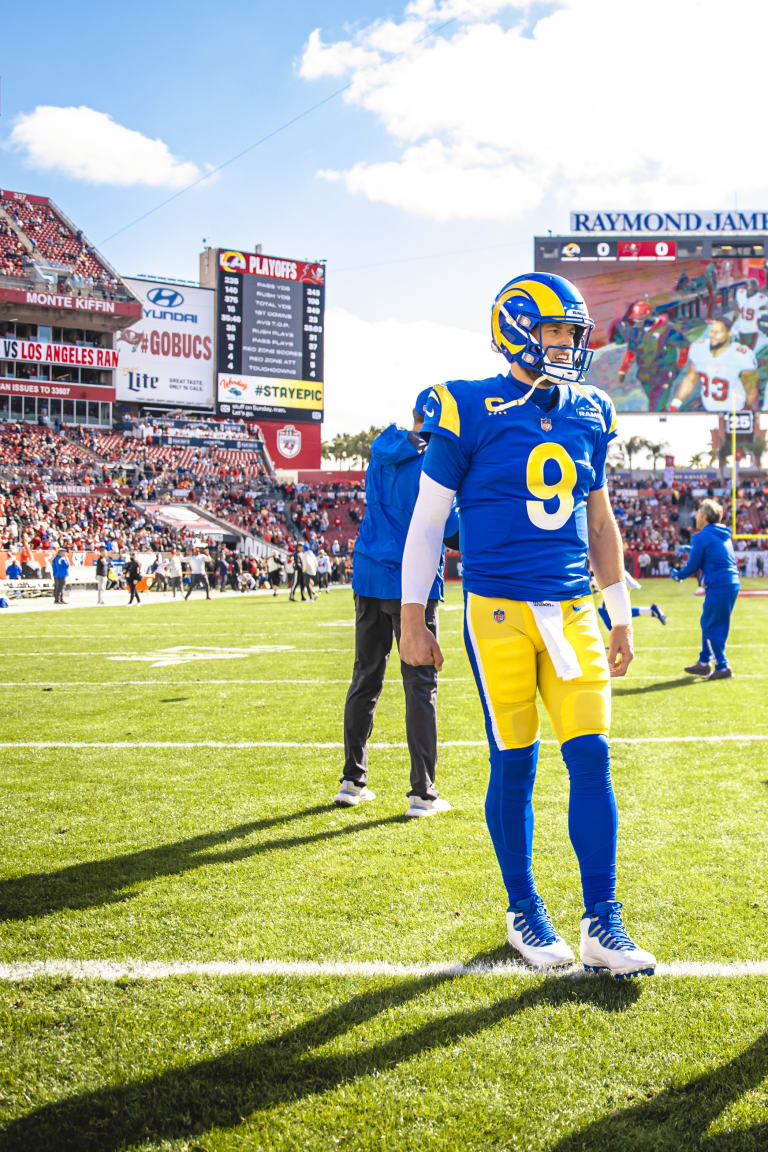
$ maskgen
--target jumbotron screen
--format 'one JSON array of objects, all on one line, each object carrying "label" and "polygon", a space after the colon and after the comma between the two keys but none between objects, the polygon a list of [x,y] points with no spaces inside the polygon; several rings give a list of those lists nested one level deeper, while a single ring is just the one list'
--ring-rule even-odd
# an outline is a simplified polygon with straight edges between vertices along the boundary
[{"label": "jumbotron screen", "polygon": [[564,236],[535,239],[535,270],[561,275],[574,282],[583,294],[596,325],[589,346],[596,350],[587,380],[610,394],[619,412],[727,412],[735,410],[768,410],[768,297],[763,237],[748,242],[704,237],[667,238],[632,236],[606,239]]},{"label": "jumbotron screen", "polygon": [[217,409],[223,415],[248,418],[271,417],[299,422],[323,420],[323,355],[325,264],[230,250],[218,250]]}]

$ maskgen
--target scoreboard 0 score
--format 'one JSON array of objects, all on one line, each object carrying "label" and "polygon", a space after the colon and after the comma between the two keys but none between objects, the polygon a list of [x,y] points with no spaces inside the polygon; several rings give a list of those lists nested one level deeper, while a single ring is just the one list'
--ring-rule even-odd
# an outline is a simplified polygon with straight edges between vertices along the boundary
[{"label": "scoreboard 0 score", "polygon": [[593,262],[604,261],[608,262],[627,261],[675,261],[677,254],[677,246],[675,240],[610,240],[580,239],[567,241],[559,246],[556,257],[565,262]]}]

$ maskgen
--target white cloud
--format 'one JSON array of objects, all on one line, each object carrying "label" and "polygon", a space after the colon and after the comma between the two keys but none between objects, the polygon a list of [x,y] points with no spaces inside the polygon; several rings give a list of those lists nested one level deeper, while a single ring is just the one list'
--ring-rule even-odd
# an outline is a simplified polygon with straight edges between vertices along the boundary
[{"label": "white cloud", "polygon": [[[551,199],[571,208],[617,207],[622,196],[632,208],[719,207],[731,204],[736,189],[743,203],[764,198],[765,178],[757,117],[750,128],[750,96],[737,90],[722,101],[696,88],[695,77],[710,73],[722,56],[722,6],[719,0],[692,0],[691,5],[675,5],[666,0],[645,0],[639,20],[637,5],[626,0],[555,0],[557,7],[541,18],[526,0],[413,0],[399,22],[402,43],[413,45],[401,57],[386,63],[379,50],[382,23],[374,24],[317,51],[309,38],[301,74],[314,79],[326,74],[349,79],[345,100],[372,113],[400,152],[398,157],[385,163],[362,161],[320,175],[341,181],[351,193],[435,219],[515,219]],[[768,6],[750,8],[750,38],[760,43],[768,33]],[[453,25],[415,45],[426,28],[453,17]]]},{"label": "white cloud", "polygon": [[194,163],[181,161],[171,153],[166,143],[119,124],[106,114],[84,106],[74,107],[37,106],[33,112],[17,116],[10,138],[12,146],[23,152],[29,166],[40,170],[60,172],[71,178],[96,184],[179,188],[200,177],[201,171]]},{"label": "white cloud", "polygon": [[350,192],[364,194],[369,200],[381,202],[441,221],[461,219],[476,220],[497,220],[506,217],[510,195],[514,198],[517,210],[523,212],[537,207],[541,197],[541,185],[533,171],[508,162],[503,155],[489,148],[468,149],[450,148],[434,138],[421,145],[406,149],[399,161],[356,165],[343,174],[330,170],[321,171],[317,174],[329,181],[343,180]]},{"label": "white cloud", "polygon": [[363,425],[407,424],[417,395],[424,388],[449,379],[463,378],[476,379],[507,371],[507,362],[490,348],[490,332],[480,333],[427,321],[365,320],[343,309],[331,307],[326,314],[325,341],[325,377],[327,382],[326,415],[323,432],[326,439],[341,431],[358,432]]}]

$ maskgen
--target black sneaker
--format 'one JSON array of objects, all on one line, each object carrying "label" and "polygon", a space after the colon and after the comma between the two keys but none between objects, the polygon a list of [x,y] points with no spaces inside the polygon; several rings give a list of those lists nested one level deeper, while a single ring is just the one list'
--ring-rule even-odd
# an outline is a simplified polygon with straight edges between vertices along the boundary
[{"label": "black sneaker", "polygon": [[720,669],[716,669],[709,673],[705,678],[709,681],[713,680],[728,679],[733,677],[733,673],[731,667],[727,667]]},{"label": "black sneaker", "polygon": [[711,664],[698,661],[697,662],[684,668],[685,672],[692,675],[699,675],[709,677],[711,670]]}]

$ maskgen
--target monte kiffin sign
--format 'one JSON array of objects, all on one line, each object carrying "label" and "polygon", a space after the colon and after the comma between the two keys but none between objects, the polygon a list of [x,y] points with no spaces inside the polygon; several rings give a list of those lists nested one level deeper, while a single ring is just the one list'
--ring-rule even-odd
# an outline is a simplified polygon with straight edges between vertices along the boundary
[{"label": "monte kiffin sign", "polygon": [[612,211],[597,211],[575,212],[570,213],[571,231],[578,233],[625,232],[642,233],[675,233],[698,232],[758,233],[768,232],[768,211],[728,211],[724,210],[667,212],[655,211],[640,212]]}]

